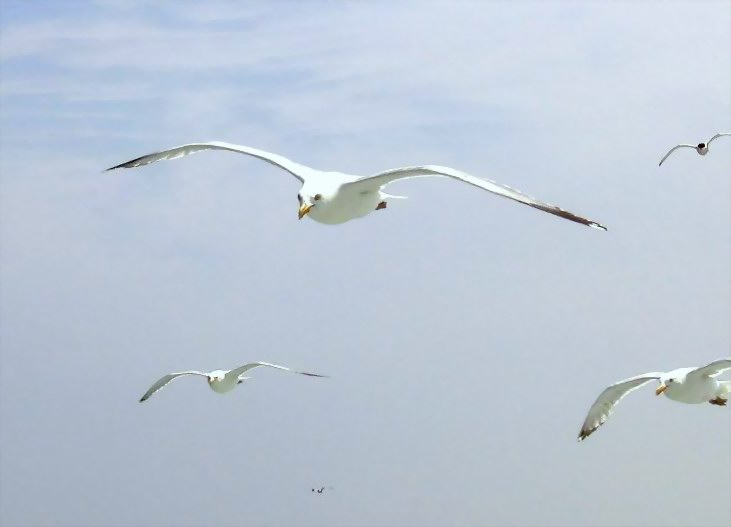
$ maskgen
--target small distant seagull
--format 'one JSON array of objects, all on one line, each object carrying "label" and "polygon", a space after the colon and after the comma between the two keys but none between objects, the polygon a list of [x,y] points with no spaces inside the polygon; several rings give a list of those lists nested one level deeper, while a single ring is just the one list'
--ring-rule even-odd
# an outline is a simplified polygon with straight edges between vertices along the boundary
[{"label": "small distant seagull", "polygon": [[311,492],[315,492],[319,494],[321,494],[323,493],[325,489],[331,490],[334,488],[332,487],[322,487],[318,488],[313,488],[312,487]]},{"label": "small distant seagull", "polygon": [[209,385],[212,390],[218,393],[225,393],[230,391],[249,378],[243,375],[248,371],[258,367],[264,366],[283,370],[303,375],[314,377],[326,377],[328,376],[311,373],[296,371],[279,365],[263,362],[253,362],[231,370],[216,370],[211,372],[187,371],[168,374],[162,377],[150,387],[150,389],[141,397],[140,402],[144,402],[155,393],[164,387],[173,380],[181,376],[194,375],[206,377]]},{"label": "small distant seagull", "polygon": [[680,368],[669,372],[655,372],[647,373],[621,381],[606,388],[599,396],[591,407],[577,439],[581,442],[599,428],[610,416],[615,405],[629,393],[654,380],[658,380],[660,384],[655,391],[656,395],[664,394],[671,400],[688,404],[697,404],[707,402],[714,405],[726,406],[729,392],[731,392],[731,381],[717,381],[714,377],[727,370],[731,369],[731,357],[717,360],[703,367]]},{"label": "small distant seagull", "polygon": [[[390,195],[383,192],[384,187],[397,180],[428,176],[439,176],[453,179],[510,199],[565,219],[602,230],[607,228],[594,221],[577,215],[553,205],[538,200],[511,188],[489,180],[479,178],[452,168],[433,165],[414,166],[391,169],[369,176],[360,176],[332,171],[322,171],[300,164],[280,155],[246,146],[214,141],[188,144],[142,156],[106,169],[133,168],[164,160],[174,159],[205,150],[223,150],[253,156],[280,168],[294,176],[302,185],[298,194],[299,209],[298,214],[299,220],[305,216],[324,224],[338,224],[362,217],[376,210],[384,210],[387,206],[387,199],[403,199],[403,197]],[[259,196],[253,195],[247,199],[256,200]]]},{"label": "small distant seagull", "polygon": [[683,147],[692,148],[696,150],[698,154],[703,156],[707,154],[709,150],[710,143],[719,137],[726,136],[731,136],[731,133],[719,133],[710,138],[707,143],[700,143],[696,145],[686,144],[680,144],[676,146],[669,150],[667,154],[660,160],[659,166],[661,166],[666,159],[676,150]]}]

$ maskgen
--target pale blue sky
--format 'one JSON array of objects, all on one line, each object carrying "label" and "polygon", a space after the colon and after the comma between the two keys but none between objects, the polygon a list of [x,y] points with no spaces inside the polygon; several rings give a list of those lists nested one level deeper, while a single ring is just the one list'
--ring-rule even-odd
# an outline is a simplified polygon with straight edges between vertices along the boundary
[{"label": "pale blue sky", "polygon": [[[731,347],[731,141],[717,140],[706,158],[684,150],[657,168],[668,146],[731,130],[731,5],[727,2],[190,2],[67,2],[3,0],[0,9],[0,440],[0,523],[4,526],[352,525],[701,526],[731,523],[731,417],[727,408],[673,404],[647,389],[633,393],[603,428],[581,445],[575,439],[589,405],[606,384],[646,371],[700,365],[728,354]],[[363,174],[411,164],[442,164],[499,181],[608,225],[605,234],[445,180],[406,181],[392,189],[411,198],[358,221],[334,227],[296,220],[296,182],[270,165],[232,154],[208,153],[132,171],[100,173],[106,167],[155,150],[200,140],[222,140],[274,151],[314,167]],[[250,385],[219,397],[195,379],[180,380],[142,406],[137,399],[157,377],[172,370],[231,368],[254,359],[332,375],[324,381],[259,370]],[[334,486],[328,495],[312,496],[311,486]]]}]

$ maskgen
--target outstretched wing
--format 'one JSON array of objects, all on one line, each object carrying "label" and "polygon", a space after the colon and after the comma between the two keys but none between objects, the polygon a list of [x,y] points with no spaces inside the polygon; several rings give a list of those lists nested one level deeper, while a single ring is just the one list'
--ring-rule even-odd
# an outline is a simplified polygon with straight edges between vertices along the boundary
[{"label": "outstretched wing", "polygon": [[427,165],[392,169],[378,174],[359,178],[352,182],[344,184],[344,188],[348,187],[365,192],[374,192],[384,186],[396,180],[416,177],[433,176],[440,176],[452,178],[504,197],[514,200],[532,207],[569,220],[603,230],[608,230],[604,226],[594,221],[579,216],[553,205],[539,201],[516,190],[489,180],[482,179],[448,167]]},{"label": "outstretched wing", "polygon": [[707,145],[708,145],[717,138],[724,136],[731,136],[731,133],[719,133],[715,135],[710,139],[708,140]]},{"label": "outstretched wing", "polygon": [[256,157],[287,171],[303,183],[308,175],[317,171],[311,168],[294,162],[282,156],[253,148],[245,146],[213,141],[204,143],[192,143],[166,150],[148,154],[106,169],[108,171],[120,168],[133,168],[164,160],[174,159],[206,150],[225,150],[244,154]]},{"label": "outstretched wing", "polygon": [[144,402],[155,393],[164,387],[173,380],[179,377],[189,375],[197,375],[206,377],[209,376],[205,373],[197,371],[188,371],[182,372],[172,373],[164,376],[154,383],[142,397],[139,402]]},{"label": "outstretched wing", "polygon": [[724,358],[712,362],[706,366],[700,367],[692,371],[687,375],[692,376],[698,376],[696,377],[704,376],[713,377],[727,370],[731,369],[731,358]]},{"label": "outstretched wing", "polygon": [[282,366],[265,362],[253,362],[234,369],[226,373],[226,377],[233,376],[237,378],[239,377],[248,371],[260,367],[269,367],[287,371],[303,375],[315,377],[327,377],[326,375],[322,375],[311,373],[293,370],[289,368]]},{"label": "outstretched wing", "polygon": [[623,380],[608,387],[601,393],[591,407],[579,433],[578,440],[582,441],[599,428],[611,415],[615,406],[623,398],[632,391],[654,380],[660,379],[662,372],[652,372],[643,374],[638,376]]},{"label": "outstretched wing", "polygon": [[695,145],[685,144],[680,144],[670,149],[663,158],[659,161],[659,166],[661,166],[666,159],[676,150],[684,147],[691,148],[695,149],[697,147]]}]

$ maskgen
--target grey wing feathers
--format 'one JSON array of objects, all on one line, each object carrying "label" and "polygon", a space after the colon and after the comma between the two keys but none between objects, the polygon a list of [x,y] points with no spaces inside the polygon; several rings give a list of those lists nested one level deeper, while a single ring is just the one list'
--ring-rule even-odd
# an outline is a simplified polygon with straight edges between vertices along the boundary
[{"label": "grey wing feathers", "polygon": [[298,371],[282,366],[270,363],[264,362],[254,362],[242,366],[229,371],[227,375],[234,375],[238,377],[242,375],[248,371],[255,368],[264,366],[283,370],[303,375],[315,377],[326,377],[328,376],[311,373]]},{"label": "grey wing feathers", "polygon": [[602,230],[608,230],[604,226],[594,221],[587,219],[555,206],[528,196],[517,190],[490,180],[479,178],[452,168],[432,165],[406,167],[394,169],[370,176],[360,178],[343,186],[351,185],[375,190],[396,180],[415,177],[430,176],[443,176],[462,181],[471,185],[501,196],[514,200],[532,207],[569,220]]},{"label": "grey wing feathers", "polygon": [[690,371],[690,375],[705,375],[711,377],[718,375],[723,372],[727,370],[731,369],[731,358],[724,358],[714,361],[707,365],[696,369],[691,372]]},{"label": "grey wing feathers", "polygon": [[717,138],[724,136],[731,136],[731,133],[719,133],[715,135],[710,139],[708,140],[707,145],[708,145]]},{"label": "grey wing feathers", "polygon": [[697,147],[694,145],[684,144],[680,144],[670,149],[660,161],[658,166],[661,166],[666,159],[676,150],[684,147],[691,148],[695,149]]},{"label": "grey wing feathers", "polygon": [[579,433],[578,440],[582,441],[595,431],[611,416],[614,406],[629,393],[649,382],[659,379],[663,373],[660,372],[651,372],[620,381],[606,388],[598,397],[591,407]]},{"label": "grey wing feathers", "polygon": [[207,374],[202,372],[196,371],[187,371],[185,372],[181,372],[173,373],[166,375],[162,377],[151,386],[148,390],[141,398],[139,402],[144,402],[155,393],[164,387],[173,380],[179,377],[189,375],[196,375],[203,376],[207,377]]},{"label": "grey wing feathers", "polygon": [[299,164],[279,155],[245,146],[213,141],[215,142],[195,143],[183,145],[162,151],[151,153],[106,169],[108,171],[123,168],[135,168],[159,161],[174,159],[206,150],[227,150],[256,157],[287,171],[301,181],[304,181],[305,176],[314,170]]}]

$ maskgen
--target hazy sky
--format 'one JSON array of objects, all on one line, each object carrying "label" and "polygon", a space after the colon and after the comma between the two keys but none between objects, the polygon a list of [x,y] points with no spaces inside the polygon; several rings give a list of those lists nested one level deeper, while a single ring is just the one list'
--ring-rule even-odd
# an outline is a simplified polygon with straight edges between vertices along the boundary
[{"label": "hazy sky", "polygon": [[[2,1],[0,5],[0,257],[0,524],[13,526],[344,526],[713,526],[731,523],[731,408],[674,404],[645,388],[625,399],[609,422],[583,444],[575,439],[588,407],[607,384],[643,372],[706,364],[731,349],[731,140],[719,139],[704,159],[689,150],[677,152],[661,169],[656,164],[670,146],[731,130],[731,2],[253,2]],[[365,174],[409,164],[442,164],[499,181],[608,225],[605,234],[448,180],[411,180],[388,188],[411,199],[338,227],[297,220],[297,182],[278,169],[244,156],[215,151],[135,170],[101,173],[104,168],[155,150],[205,139],[227,141],[274,151],[313,167]],[[316,380],[271,370],[254,372],[251,383],[226,396],[215,395],[197,378],[180,380],[141,406],[137,399],[158,376],[175,370],[228,368],[259,359],[333,376]],[[328,494],[312,495],[311,486],[334,486]]]}]

